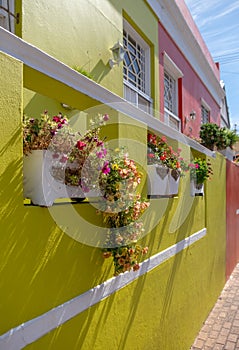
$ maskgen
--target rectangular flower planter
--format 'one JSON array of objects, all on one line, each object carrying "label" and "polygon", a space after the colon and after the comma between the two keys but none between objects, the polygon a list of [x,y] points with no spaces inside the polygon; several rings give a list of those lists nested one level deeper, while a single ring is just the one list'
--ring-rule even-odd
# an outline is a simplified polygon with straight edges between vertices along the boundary
[{"label": "rectangular flower planter", "polygon": [[53,205],[55,199],[60,198],[76,198],[95,197],[99,195],[95,192],[91,191],[86,195],[82,190],[80,186],[69,186],[55,180],[51,173],[51,165],[52,167],[51,155],[49,151],[39,150],[34,150],[30,155],[24,156],[23,163],[23,190],[24,198],[29,198],[34,205],[45,206],[49,206]]},{"label": "rectangular flower planter", "polygon": [[151,196],[156,196],[169,197],[177,195],[178,193],[180,177],[176,178],[172,176],[172,171],[168,168],[157,164],[147,165],[148,185],[148,195]]}]

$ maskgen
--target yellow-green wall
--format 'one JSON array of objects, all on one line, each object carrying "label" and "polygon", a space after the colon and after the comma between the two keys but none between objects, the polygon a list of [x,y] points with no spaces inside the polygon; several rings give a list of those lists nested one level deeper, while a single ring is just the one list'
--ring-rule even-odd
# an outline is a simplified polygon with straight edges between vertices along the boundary
[{"label": "yellow-green wall", "polygon": [[[179,207],[187,210],[184,191],[188,190],[183,179],[178,198],[169,199],[166,211],[157,227],[141,241],[149,246],[148,256],[153,255],[205,227],[207,228],[206,236],[185,250],[121,290],[115,293],[27,347],[31,349],[100,349],[104,347],[108,349],[125,349],[129,346],[133,349],[174,349],[183,350],[188,349],[201,325],[217,298],[224,284],[225,262],[225,159],[217,154],[217,159],[211,159],[214,172],[213,180],[206,184],[205,196],[195,198],[189,214],[181,227],[172,232],[172,223]],[[103,260],[100,249],[87,246],[75,241],[59,229],[46,208],[23,205],[22,190],[22,153],[21,134],[22,96],[23,84],[21,63],[1,53],[0,58],[2,74],[0,78],[1,93],[0,102],[1,143],[0,186],[1,190],[0,279],[0,312],[2,316],[0,322],[0,335],[12,328],[44,313],[110,278],[114,274],[111,260]],[[98,220],[95,214],[95,209],[86,203],[74,205],[80,215]],[[63,215],[68,203],[54,207]],[[166,199],[161,199],[158,207],[165,205]],[[123,128],[118,133],[123,137]],[[137,131],[133,138],[137,138]]]},{"label": "yellow-green wall", "polygon": [[34,45],[61,61],[72,67],[76,65],[81,67],[93,75],[94,80],[119,96],[123,96],[122,63],[110,69],[108,62],[112,57],[112,53],[110,49],[118,40],[122,43],[123,29],[123,18],[126,18],[135,29],[139,31],[150,46],[151,50],[151,69],[152,75],[151,92],[154,103],[153,109],[159,110],[159,92],[158,79],[154,78],[159,76],[158,69],[158,23],[156,18],[144,0],[137,1],[137,9],[134,1],[100,0],[88,0],[72,1],[52,0],[50,3],[46,0],[37,0],[33,2],[29,0],[22,0],[22,14],[21,21],[22,33],[21,35],[24,40]]}]

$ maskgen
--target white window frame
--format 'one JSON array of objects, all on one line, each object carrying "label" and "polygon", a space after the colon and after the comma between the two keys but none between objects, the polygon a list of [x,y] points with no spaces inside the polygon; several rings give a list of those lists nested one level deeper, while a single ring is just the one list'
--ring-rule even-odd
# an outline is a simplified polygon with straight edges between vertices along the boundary
[{"label": "white window frame", "polygon": [[[15,23],[16,19],[15,14],[14,0],[0,0],[0,6],[4,7],[2,8],[0,8],[0,26],[1,26],[9,31],[13,33],[15,33]],[[3,9],[3,8],[8,9],[8,1],[9,3],[9,12]]]},{"label": "white window frame", "polygon": [[209,105],[207,103],[202,97],[201,100],[201,124],[204,124],[205,123],[202,118],[202,108],[204,108],[208,113],[208,118],[207,123],[211,122],[210,121],[210,117],[211,109]]},{"label": "white window frame", "polygon": [[164,108],[164,120],[166,124],[179,131],[181,131],[181,121],[179,117],[178,116],[178,79],[182,78],[183,77],[183,73],[165,51],[164,54],[164,73],[168,75],[169,77],[175,81],[175,89],[173,99],[173,109],[172,111],[165,107]]},{"label": "white window frame", "polygon": [[[152,109],[151,86],[151,81],[150,74],[151,70],[150,63],[150,47],[130,24],[124,19],[123,22],[123,27],[125,32],[135,40],[138,45],[144,50],[145,58],[144,82],[144,91],[133,85],[129,80],[125,79],[125,73],[123,78],[124,90],[124,98],[129,102],[133,103],[138,107],[150,113],[151,113]],[[145,100],[145,105],[140,104],[140,99]],[[124,60],[124,66],[126,65]]]}]

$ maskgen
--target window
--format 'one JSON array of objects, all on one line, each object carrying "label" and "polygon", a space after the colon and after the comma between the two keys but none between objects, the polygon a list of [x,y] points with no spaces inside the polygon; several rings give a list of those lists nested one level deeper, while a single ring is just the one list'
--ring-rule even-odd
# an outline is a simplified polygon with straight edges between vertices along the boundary
[{"label": "window", "polygon": [[176,107],[177,106],[176,99],[176,94],[177,90],[176,85],[176,81],[171,75],[166,72],[164,74],[164,107],[176,115],[177,114]]},{"label": "window", "polygon": [[0,26],[1,26],[9,31],[14,33],[15,31],[15,22],[18,23],[19,21],[19,14],[15,15],[14,12],[14,0],[0,0]]},{"label": "window", "polygon": [[181,71],[166,53],[164,53],[164,119],[166,124],[177,130],[181,130],[181,121],[178,115],[179,95],[179,79],[182,78],[183,74]]},{"label": "window", "polygon": [[150,48],[134,29],[124,19],[123,41],[125,52],[123,64],[124,92],[124,98],[128,101],[132,103],[149,113],[150,113],[152,101],[150,95]]},{"label": "window", "polygon": [[201,124],[209,123],[210,112],[210,108],[204,100],[202,98],[201,103]]}]

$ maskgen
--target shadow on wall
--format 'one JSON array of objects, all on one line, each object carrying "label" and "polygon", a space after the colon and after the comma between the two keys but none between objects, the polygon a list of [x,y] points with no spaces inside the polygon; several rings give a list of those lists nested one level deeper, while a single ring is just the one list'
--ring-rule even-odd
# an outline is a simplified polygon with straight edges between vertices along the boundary
[{"label": "shadow on wall", "polygon": [[[36,317],[88,290],[112,276],[113,272],[113,264],[104,260],[100,249],[87,246],[75,241],[59,229],[50,215],[48,209],[35,206],[24,206],[22,194],[22,158],[11,162],[4,170],[0,176],[0,203],[1,223],[0,246],[0,292],[1,296],[0,313],[5,316],[0,321],[0,334],[4,334],[8,330]],[[8,147],[6,144],[0,152],[1,156]],[[9,143],[14,144],[14,138]],[[13,137],[17,137],[18,133]]]},{"label": "shadow on wall", "polygon": [[108,63],[106,64],[101,60],[99,60],[99,61],[93,69],[92,68],[91,74],[96,82],[99,83],[102,81],[105,76],[109,73],[111,69]]}]

